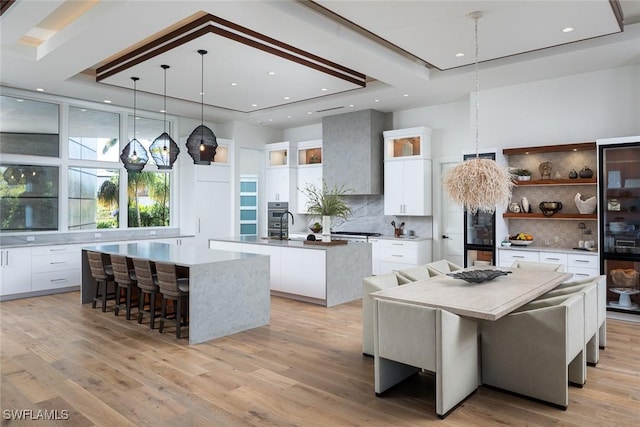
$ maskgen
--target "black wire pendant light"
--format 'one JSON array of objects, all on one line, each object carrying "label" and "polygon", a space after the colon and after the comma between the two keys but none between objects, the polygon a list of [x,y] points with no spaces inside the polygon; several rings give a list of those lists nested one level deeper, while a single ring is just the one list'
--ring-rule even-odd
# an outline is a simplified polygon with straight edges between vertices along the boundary
[{"label": "black wire pendant light", "polygon": [[179,147],[166,131],[166,113],[167,109],[166,104],[166,70],[171,67],[168,65],[161,65],[164,71],[164,106],[163,111],[164,115],[163,119],[164,127],[164,132],[154,140],[149,149],[151,155],[158,169],[163,170],[173,169],[172,168],[180,151]]},{"label": "black wire pendant light", "polygon": [[217,139],[213,131],[204,125],[204,56],[208,52],[205,50],[197,50],[202,59],[201,102],[201,125],[195,128],[187,140],[186,144],[189,155],[193,158],[194,164],[206,165],[210,165],[214,158],[216,153],[217,143]]},{"label": "black wire pendant light", "polygon": [[148,160],[148,153],[141,143],[136,138],[136,120],[137,116],[136,111],[136,82],[140,79],[137,77],[131,77],[134,83],[134,103],[133,126],[133,137],[124,148],[120,156],[121,161],[123,162],[124,166],[127,171],[136,173],[142,171]]}]

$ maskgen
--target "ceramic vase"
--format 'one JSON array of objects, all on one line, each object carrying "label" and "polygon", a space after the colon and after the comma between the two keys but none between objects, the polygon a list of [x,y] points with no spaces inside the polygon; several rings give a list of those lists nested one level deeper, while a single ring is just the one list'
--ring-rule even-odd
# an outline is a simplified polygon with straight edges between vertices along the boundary
[{"label": "ceramic vase", "polygon": [[525,213],[529,213],[530,211],[530,204],[527,198],[528,197],[523,197],[521,201],[522,212]]},{"label": "ceramic vase", "polygon": [[329,216],[323,216],[322,219],[322,241],[325,242],[331,242],[331,236],[330,232],[331,226],[331,217]]}]

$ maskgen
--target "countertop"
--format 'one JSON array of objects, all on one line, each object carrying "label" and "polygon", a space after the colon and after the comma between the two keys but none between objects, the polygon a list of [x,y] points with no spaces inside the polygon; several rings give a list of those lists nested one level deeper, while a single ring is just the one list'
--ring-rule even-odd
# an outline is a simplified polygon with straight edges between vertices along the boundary
[{"label": "countertop", "polygon": [[[208,239],[214,241],[219,241],[239,243],[246,243],[259,245],[300,248],[316,250],[329,250],[344,247],[348,245],[356,245],[364,242],[347,241],[347,245],[314,245],[304,244],[304,239],[300,238],[285,240],[263,238],[252,236],[245,236],[241,237],[239,236],[233,237],[230,237]],[[331,239],[335,241],[339,239]]]},{"label": "countertop", "polygon": [[[396,237],[392,235],[382,235],[380,236],[370,236],[368,240],[380,240],[417,241],[432,240],[432,237],[412,236],[408,236]],[[306,233],[303,231],[290,231],[289,234],[291,236],[295,236],[297,241],[298,238],[303,239],[308,235],[314,233]],[[339,240],[345,236],[337,235],[332,235],[332,240]],[[320,233],[316,233],[315,235],[318,240],[320,240],[322,236]]]},{"label": "countertop", "polygon": [[552,247],[544,246],[536,246],[532,245],[528,246],[520,246],[512,245],[508,247],[499,247],[496,249],[503,250],[508,250],[529,251],[544,252],[567,253],[587,255],[599,255],[597,250],[593,251],[593,250],[588,251],[569,248]]}]

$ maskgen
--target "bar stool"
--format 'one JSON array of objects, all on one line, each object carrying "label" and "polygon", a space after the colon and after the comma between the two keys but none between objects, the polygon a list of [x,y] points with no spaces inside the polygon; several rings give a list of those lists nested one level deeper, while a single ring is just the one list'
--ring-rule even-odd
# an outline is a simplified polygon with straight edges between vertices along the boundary
[{"label": "bar stool", "polygon": [[[131,315],[131,305],[132,290],[136,288],[137,280],[133,264],[131,259],[125,256],[116,254],[111,254],[110,257],[116,284],[116,303],[114,312],[117,317],[121,308],[126,310],[126,319],[130,321]],[[125,303],[123,308],[122,299],[122,294],[123,290],[125,294]]]},{"label": "bar stool", "polygon": [[[156,262],[156,268],[158,280],[158,284],[163,297],[162,301],[160,321],[159,332],[163,334],[164,324],[165,321],[175,323],[176,327],[176,336],[179,340],[181,336],[181,326],[188,326],[188,308],[189,278],[178,277],[175,264]],[[167,313],[167,300],[173,301],[174,305],[174,313]]]},{"label": "bar stool", "polygon": [[113,270],[111,265],[105,265],[102,254],[97,252],[87,251],[87,256],[92,276],[96,281],[96,290],[92,305],[92,308],[96,308],[96,303],[100,300],[102,307],[102,312],[106,311],[107,300],[115,299],[116,294],[114,289],[113,293],[108,293],[108,284],[113,283],[115,288]]},{"label": "bar stool", "polygon": [[[150,317],[150,330],[155,328],[156,309],[156,297],[159,293],[159,288],[157,280],[157,276],[154,272],[152,264],[149,260],[143,259],[138,259],[134,258],[133,260],[134,270],[136,275],[139,292],[138,303],[138,323],[142,323],[144,313],[148,313]],[[145,308],[147,301],[149,308]]]}]

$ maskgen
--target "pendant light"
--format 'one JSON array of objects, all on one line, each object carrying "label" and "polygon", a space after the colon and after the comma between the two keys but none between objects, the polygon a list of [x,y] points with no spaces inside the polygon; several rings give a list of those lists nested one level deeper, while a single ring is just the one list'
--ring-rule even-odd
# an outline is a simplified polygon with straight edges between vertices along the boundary
[{"label": "pendant light", "polygon": [[136,173],[142,171],[148,160],[148,155],[146,150],[136,138],[136,121],[137,117],[136,110],[136,84],[139,79],[138,77],[131,77],[134,83],[134,103],[133,126],[133,137],[124,148],[120,156],[121,161],[123,162],[124,166],[127,171]]},{"label": "pendant light", "polygon": [[493,213],[497,206],[506,206],[511,198],[513,182],[513,178],[506,166],[499,165],[495,160],[482,158],[479,157],[479,78],[478,55],[479,48],[478,35],[478,22],[483,12],[474,12],[469,15],[475,22],[475,142],[476,156],[457,165],[449,170],[444,179],[444,186],[452,201],[462,206],[468,211],[475,215],[478,211],[489,213]]},{"label": "pendant light", "polygon": [[156,165],[159,170],[170,170],[175,162],[180,151],[179,147],[166,131],[166,113],[167,109],[166,102],[166,73],[170,66],[168,65],[161,65],[164,71],[164,103],[163,114],[164,132],[154,140],[150,147],[150,153]]},{"label": "pendant light", "polygon": [[205,50],[197,50],[201,57],[202,64],[201,77],[201,125],[195,128],[189,137],[186,143],[189,155],[193,158],[194,164],[207,165],[211,164],[216,153],[217,143],[217,139],[213,131],[204,125],[204,56],[208,52]]}]

